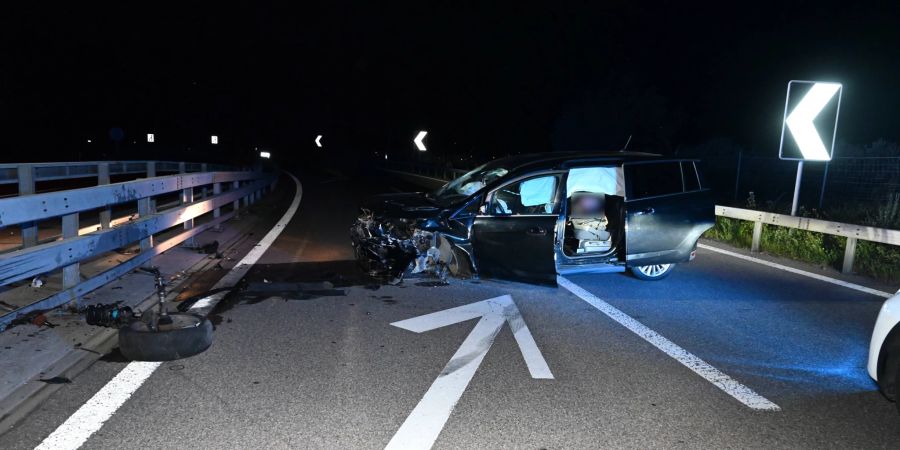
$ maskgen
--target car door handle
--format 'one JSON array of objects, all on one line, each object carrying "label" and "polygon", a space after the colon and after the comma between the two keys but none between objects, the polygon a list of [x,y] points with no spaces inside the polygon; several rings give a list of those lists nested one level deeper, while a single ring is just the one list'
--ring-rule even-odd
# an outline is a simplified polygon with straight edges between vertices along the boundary
[{"label": "car door handle", "polygon": [[533,227],[529,229],[527,233],[533,235],[544,235],[548,232],[545,228],[541,227]]},{"label": "car door handle", "polygon": [[643,210],[639,211],[638,211],[634,214],[639,215],[651,215],[655,213],[655,209],[651,207],[652,208],[647,208]]}]

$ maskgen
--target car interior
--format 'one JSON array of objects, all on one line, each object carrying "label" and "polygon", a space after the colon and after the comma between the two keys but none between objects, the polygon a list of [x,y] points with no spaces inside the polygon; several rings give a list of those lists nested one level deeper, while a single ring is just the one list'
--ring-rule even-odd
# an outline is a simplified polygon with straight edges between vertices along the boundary
[{"label": "car interior", "polygon": [[567,195],[565,229],[563,240],[564,254],[569,257],[602,257],[615,253],[624,231],[623,220],[624,197],[620,194],[622,190],[621,171],[614,167],[597,167],[571,170],[567,182]]}]

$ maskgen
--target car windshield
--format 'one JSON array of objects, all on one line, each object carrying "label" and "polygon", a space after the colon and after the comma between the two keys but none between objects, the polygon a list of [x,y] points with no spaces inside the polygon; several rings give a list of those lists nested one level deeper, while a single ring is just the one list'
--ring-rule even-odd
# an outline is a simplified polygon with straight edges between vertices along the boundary
[{"label": "car windshield", "polygon": [[430,197],[439,203],[444,204],[450,204],[468,197],[492,182],[506,175],[509,171],[508,169],[494,166],[489,163],[477,168],[449,182],[431,194]]}]

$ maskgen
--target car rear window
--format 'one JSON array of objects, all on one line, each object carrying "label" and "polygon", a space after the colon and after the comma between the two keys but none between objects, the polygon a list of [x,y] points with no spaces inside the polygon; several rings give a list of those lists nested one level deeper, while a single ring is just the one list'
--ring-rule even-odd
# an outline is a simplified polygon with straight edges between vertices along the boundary
[{"label": "car rear window", "polygon": [[627,164],[625,168],[625,174],[626,182],[629,188],[628,193],[629,199],[634,199],[679,193],[684,192],[680,162],[661,162],[657,163]]}]

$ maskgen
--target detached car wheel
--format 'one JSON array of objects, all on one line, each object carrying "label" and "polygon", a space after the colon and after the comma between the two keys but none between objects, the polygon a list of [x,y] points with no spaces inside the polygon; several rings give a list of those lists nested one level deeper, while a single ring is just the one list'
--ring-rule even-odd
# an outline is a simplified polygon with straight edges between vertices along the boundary
[{"label": "detached car wheel", "polygon": [[202,352],[209,348],[212,342],[213,328],[212,323],[206,318],[195,314],[171,313],[167,318],[161,317],[156,330],[151,330],[148,324],[142,321],[134,321],[119,330],[119,347],[122,354],[128,359],[138,361],[169,361],[193,356]]},{"label": "detached car wheel", "polygon": [[663,279],[671,273],[676,264],[672,263],[673,264],[660,264],[630,267],[631,272],[639,279],[644,280],[653,281]]}]

